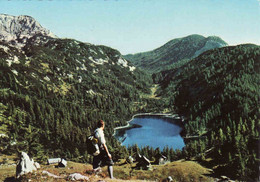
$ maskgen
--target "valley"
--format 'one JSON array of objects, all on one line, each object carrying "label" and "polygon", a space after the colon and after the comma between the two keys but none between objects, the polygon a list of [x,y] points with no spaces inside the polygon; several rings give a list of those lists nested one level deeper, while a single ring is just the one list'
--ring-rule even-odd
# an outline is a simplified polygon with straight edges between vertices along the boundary
[{"label": "valley", "polygon": [[[115,162],[115,175],[121,180],[162,180],[171,175],[175,181],[210,181],[225,175],[232,179],[243,181],[257,181],[259,176],[259,112],[258,105],[259,91],[260,45],[248,44],[229,46],[221,38],[214,36],[205,37],[197,34],[172,40],[160,47],[151,51],[129,55],[123,55],[117,50],[106,46],[90,44],[73,39],[59,38],[43,27],[30,16],[15,16],[0,14],[0,35],[0,152],[1,162],[14,164],[20,152],[25,150],[32,158],[44,165],[43,169],[52,171],[56,174],[70,173],[76,171],[86,174],[85,170],[89,170],[93,157],[86,152],[86,146],[82,144],[95,128],[97,120],[102,119],[106,122],[105,134],[109,148]],[[183,130],[180,134],[184,139],[185,147],[176,150],[167,147],[160,150],[150,147],[125,147],[113,136],[115,127],[125,126],[132,116],[139,113],[162,113],[173,114],[177,113],[184,118]],[[170,163],[160,166],[153,166],[153,171],[137,170],[130,173],[132,166],[123,161],[130,155],[136,158],[138,154],[144,155],[153,162],[158,154],[166,155]],[[70,161],[68,169],[52,169],[45,165],[46,159],[59,156]],[[1,180],[14,177],[14,165],[0,165]],[[30,174],[23,180],[31,179],[36,181],[40,179],[42,175],[38,173],[34,176]],[[107,174],[102,174],[100,179],[92,176],[94,181],[105,178]],[[196,138],[190,136],[204,136]],[[7,169],[11,174],[6,174]]]}]

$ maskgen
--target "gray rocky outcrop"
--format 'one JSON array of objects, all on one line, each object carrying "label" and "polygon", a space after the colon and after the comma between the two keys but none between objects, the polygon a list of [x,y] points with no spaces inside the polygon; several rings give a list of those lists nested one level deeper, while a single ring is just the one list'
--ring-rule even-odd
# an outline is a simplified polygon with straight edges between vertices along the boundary
[{"label": "gray rocky outcrop", "polygon": [[21,155],[20,159],[16,167],[16,177],[18,178],[23,175],[37,170],[37,168],[35,166],[34,160],[29,157],[25,152],[22,152]]},{"label": "gray rocky outcrop", "polygon": [[3,41],[11,44],[17,47],[21,47],[25,44],[27,40],[35,35],[39,34],[50,37],[55,38],[57,38],[53,33],[46,29],[41,26],[35,19],[30,16],[25,15],[17,16],[13,16],[5,14],[0,14],[0,41]]}]

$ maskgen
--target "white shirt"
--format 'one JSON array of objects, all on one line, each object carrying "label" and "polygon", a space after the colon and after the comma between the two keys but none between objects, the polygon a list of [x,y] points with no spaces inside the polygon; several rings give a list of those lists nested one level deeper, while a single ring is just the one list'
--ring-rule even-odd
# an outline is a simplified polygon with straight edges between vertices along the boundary
[{"label": "white shirt", "polygon": [[105,139],[103,130],[101,128],[97,128],[95,131],[95,136],[98,140],[99,144],[106,144],[106,140]]}]

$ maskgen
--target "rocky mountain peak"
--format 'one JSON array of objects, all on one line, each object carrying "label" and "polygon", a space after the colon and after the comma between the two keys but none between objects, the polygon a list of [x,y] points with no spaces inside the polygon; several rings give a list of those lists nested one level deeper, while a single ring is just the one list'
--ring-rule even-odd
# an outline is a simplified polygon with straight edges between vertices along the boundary
[{"label": "rocky mountain peak", "polygon": [[28,39],[37,34],[41,34],[42,35],[51,37],[56,38],[56,37],[53,33],[46,29],[41,26],[35,19],[30,16],[25,15],[15,16],[3,14],[0,14],[0,41],[6,42],[17,47],[23,47],[23,46]]}]

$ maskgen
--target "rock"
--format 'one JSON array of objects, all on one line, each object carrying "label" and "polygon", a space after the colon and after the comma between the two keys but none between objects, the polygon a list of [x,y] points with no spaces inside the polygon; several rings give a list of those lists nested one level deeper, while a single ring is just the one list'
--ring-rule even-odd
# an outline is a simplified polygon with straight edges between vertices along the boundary
[{"label": "rock", "polygon": [[54,178],[61,179],[63,177],[55,175],[49,172],[44,170],[45,171],[42,171],[43,174],[47,174],[49,176]]},{"label": "rock", "polygon": [[155,164],[159,165],[163,165],[169,162],[168,160],[167,162],[167,157],[161,154],[158,154],[154,157],[156,158],[155,163]]},{"label": "rock", "polygon": [[4,14],[0,14],[0,41],[7,42],[7,43],[16,45],[17,47],[21,47],[25,45],[26,41],[35,35],[42,34],[40,35],[48,36],[54,38],[58,37],[48,30],[44,28],[33,18],[29,16],[23,15],[17,16],[13,16]]},{"label": "rock", "polygon": [[71,174],[68,176],[68,180],[74,180],[72,181],[77,180],[87,180],[88,182],[89,178],[89,177],[81,175],[82,174],[76,173],[72,173],[74,174]]},{"label": "rock", "polygon": [[38,169],[40,169],[40,164],[38,162],[34,162],[34,166]]},{"label": "rock", "polygon": [[47,164],[53,164],[61,162],[61,158],[52,158],[47,160]]},{"label": "rock", "polygon": [[37,169],[34,164],[34,161],[30,159],[28,155],[24,152],[22,152],[21,155],[20,159],[16,167],[16,174],[17,178],[18,178],[23,175],[33,171],[37,170]]},{"label": "rock", "polygon": [[168,176],[167,179],[168,182],[172,182],[173,180],[171,176]]},{"label": "rock", "polygon": [[67,165],[67,161],[64,159],[63,159],[59,162],[58,167],[66,167]]}]

